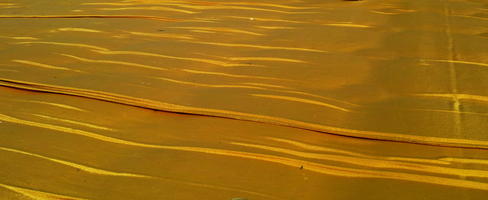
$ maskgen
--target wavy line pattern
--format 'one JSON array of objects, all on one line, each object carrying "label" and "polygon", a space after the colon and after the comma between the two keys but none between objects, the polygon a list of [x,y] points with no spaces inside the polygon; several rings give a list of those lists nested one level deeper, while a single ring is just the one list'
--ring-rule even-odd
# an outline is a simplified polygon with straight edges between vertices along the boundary
[{"label": "wavy line pattern", "polygon": [[0,183],[0,187],[6,188],[7,189],[18,193],[29,198],[39,200],[58,200],[62,199],[71,200],[89,200],[87,199],[81,198],[51,193],[24,188],[18,187],[13,186]]},{"label": "wavy line pattern", "polygon": [[151,177],[143,175],[134,174],[128,173],[114,172],[95,168],[71,162],[53,158],[48,157],[37,154],[9,148],[1,147],[0,146],[0,150],[12,152],[16,153],[35,157],[39,158],[53,162],[72,167],[86,172],[95,174],[111,176],[121,176],[128,177],[147,178],[151,178]]},{"label": "wavy line pattern", "polygon": [[[46,85],[36,83],[20,82],[12,80],[4,80],[0,80],[0,85],[15,88],[69,95],[95,99],[144,108],[169,112],[182,113],[226,118],[260,122],[309,130],[333,134],[362,138],[391,141],[404,142],[420,144],[446,146],[462,148],[473,148],[488,149],[488,141],[477,140],[446,138],[423,136],[408,135],[397,133],[376,132],[350,129],[334,127],[316,124],[276,117],[224,110],[184,106],[159,102],[155,101],[140,99],[126,96],[94,91]],[[247,86],[248,89],[253,86]]]},{"label": "wavy line pattern", "polygon": [[292,97],[286,96],[269,95],[261,94],[251,94],[251,96],[253,96],[265,98],[277,99],[281,100],[299,102],[309,104],[317,105],[331,108],[342,111],[347,112],[351,112],[351,110],[333,105],[317,101],[299,98]]},{"label": "wavy line pattern", "polygon": [[19,63],[32,66],[48,69],[63,70],[78,72],[82,72],[78,70],[76,70],[70,69],[70,68],[55,66],[47,64],[40,63],[26,60],[12,60],[12,62]]},{"label": "wavy line pattern", "polygon": [[[0,114],[0,120],[42,128],[50,129],[67,133],[79,135],[107,142],[146,148],[150,148],[171,150],[209,154],[226,156],[257,160],[275,163],[295,167],[301,166],[305,169],[315,172],[337,176],[352,177],[375,178],[381,178],[401,180],[426,183],[460,187],[483,190],[488,190],[488,184],[479,182],[438,177],[423,175],[418,175],[384,171],[377,171],[330,166],[308,161],[287,158],[269,155],[235,151],[222,149],[205,148],[197,147],[170,146],[140,143],[104,136],[94,133],[53,125],[28,121]],[[445,168],[441,168],[445,171],[436,171],[439,173],[456,173],[456,171],[468,172],[468,170],[460,170]],[[472,170],[469,175],[477,176],[485,174],[484,172]],[[256,145],[248,145],[240,143],[232,143],[238,145],[242,145],[254,147],[264,147]],[[346,159],[337,159],[341,161],[354,162],[351,158]],[[299,155],[307,157],[315,154],[305,154],[299,153]],[[265,147],[267,149],[283,151],[275,148]],[[412,168],[402,165],[397,165],[397,167],[408,168]],[[424,168],[415,168],[418,170],[429,170]],[[364,161],[358,162],[356,164],[366,163]],[[433,170],[440,167],[431,167]],[[287,153],[294,152],[288,150]]]},{"label": "wavy line pattern", "polygon": [[63,122],[73,124],[82,126],[90,128],[102,130],[109,131],[115,131],[115,130],[110,128],[101,126],[88,123],[84,122],[75,121],[66,119],[62,119],[50,116],[38,114],[32,114],[35,116],[46,119],[51,120]]},{"label": "wavy line pattern", "polygon": [[135,63],[125,62],[121,61],[109,60],[98,60],[83,58],[80,57],[67,54],[60,54],[60,55],[75,59],[80,61],[92,63],[101,63],[110,64],[123,65],[127,66],[143,68],[155,70],[159,70],[163,71],[167,70],[167,68],[161,67],[152,66]]},{"label": "wavy line pattern", "polygon": [[[394,188],[398,195],[416,187],[445,192],[444,196],[477,198],[479,193],[488,191],[488,139],[485,133],[488,125],[486,82],[483,77],[488,71],[484,50],[483,4],[477,1],[434,0],[426,2],[401,0],[393,2],[371,1],[354,2],[340,1],[246,1],[128,0],[51,2],[41,0],[35,3],[27,1],[0,4],[0,21],[5,28],[0,37],[0,108],[0,152],[8,157],[0,160],[0,187],[16,198],[48,200],[71,199],[112,199],[109,195],[118,193],[121,198],[155,199],[173,188],[189,191],[195,199],[240,199],[236,195],[243,195],[243,199],[324,199],[331,188],[314,188],[332,180],[355,187],[365,183],[383,185],[393,183],[406,188]],[[40,167],[16,166],[28,162],[41,163]],[[164,194],[177,199],[185,199],[187,194]],[[333,191],[337,197],[344,197],[341,191]],[[295,191],[281,190],[296,185]],[[240,175],[228,178],[230,171]],[[439,30],[446,36],[437,38]],[[59,171],[40,170],[51,167]],[[418,193],[411,196],[429,198]],[[346,194],[350,198],[357,194]]]},{"label": "wavy line pattern", "polygon": [[27,100],[29,101],[24,101],[26,102],[42,104],[58,107],[66,109],[78,111],[83,112],[88,112],[85,110],[74,106],[58,103],[48,102],[33,100]]},{"label": "wavy line pattern", "polygon": [[31,18],[36,19],[57,19],[55,18],[64,19],[77,19],[96,18],[100,18],[111,19],[109,18],[118,19],[144,19],[162,21],[175,21],[175,19],[164,18],[160,17],[153,16],[133,15],[0,15],[0,19],[27,19]]},{"label": "wavy line pattern", "polygon": [[329,155],[314,153],[308,153],[286,149],[273,147],[262,145],[244,143],[236,142],[231,142],[230,144],[260,149],[268,150],[306,158],[315,159],[326,160],[345,163],[365,167],[377,168],[392,169],[402,169],[407,170],[441,174],[460,176],[476,177],[488,178],[487,171],[483,170],[471,170],[442,167],[432,166],[412,163],[408,164],[402,162],[390,161],[386,161],[371,159],[353,158],[355,157]]}]

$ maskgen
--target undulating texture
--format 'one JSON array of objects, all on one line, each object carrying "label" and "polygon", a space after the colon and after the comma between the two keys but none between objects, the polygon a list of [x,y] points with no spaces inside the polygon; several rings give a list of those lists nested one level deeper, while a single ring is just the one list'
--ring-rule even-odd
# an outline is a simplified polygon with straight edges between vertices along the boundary
[{"label": "undulating texture", "polygon": [[234,198],[259,199],[480,199],[488,193],[488,6],[483,0],[390,0],[386,1],[294,0],[194,1],[172,0],[72,0],[68,1],[28,0],[3,0],[0,7],[0,199],[230,199]]}]

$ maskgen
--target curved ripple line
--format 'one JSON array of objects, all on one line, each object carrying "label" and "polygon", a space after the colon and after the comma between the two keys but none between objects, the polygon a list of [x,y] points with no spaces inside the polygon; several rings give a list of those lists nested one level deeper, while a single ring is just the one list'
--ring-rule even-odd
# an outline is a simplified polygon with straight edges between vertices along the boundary
[{"label": "curved ripple line", "polygon": [[194,41],[186,41],[186,42],[198,44],[202,44],[218,46],[229,47],[235,47],[254,48],[258,49],[277,50],[285,50],[300,51],[313,52],[322,53],[326,53],[327,51],[320,50],[314,49],[303,48],[295,47],[288,47],[268,46],[262,45],[246,44],[230,43],[214,42]]},{"label": "curved ripple line", "polygon": [[294,27],[278,26],[255,26],[255,27],[263,29],[274,30],[278,30],[293,29],[297,29]]},{"label": "curved ripple line", "polygon": [[412,94],[412,96],[430,97],[447,98],[451,98],[455,97],[459,99],[464,99],[477,101],[488,102],[488,96],[477,95],[467,94],[463,94],[455,93],[457,94],[449,93],[422,93],[418,94]]},{"label": "curved ripple line", "polygon": [[77,72],[81,72],[83,71],[71,69],[69,68],[56,66],[40,63],[35,62],[31,61],[23,60],[12,60],[12,62],[20,63],[23,64],[38,67],[48,69],[62,70],[69,71]]},{"label": "curved ripple line", "polygon": [[312,171],[318,173],[336,176],[363,178],[378,178],[400,180],[425,183],[467,188],[483,190],[488,190],[488,184],[484,183],[465,180],[460,180],[448,178],[402,173],[398,172],[378,171],[350,168],[331,166],[313,162],[282,157],[272,155],[252,153],[229,150],[199,147],[177,146],[170,146],[140,143],[101,135],[94,133],[53,125],[35,122],[19,119],[5,115],[0,114],[0,119],[8,122],[49,129],[88,137],[99,140],[113,143],[122,144],[139,147],[170,150],[191,152],[236,157],[240,158],[251,159],[280,164],[292,167],[297,167],[301,166],[306,170]]},{"label": "curved ripple line", "polygon": [[125,19],[123,18],[136,19],[146,19],[171,22],[177,21],[181,21],[179,20],[173,19],[154,16],[133,15],[0,15],[0,18],[15,18],[19,19],[26,18],[37,18],[41,19],[45,18],[49,19],[50,18],[69,18],[73,19],[82,18],[118,18]]},{"label": "curved ripple line", "polygon": [[440,160],[450,162],[465,164],[471,164],[484,165],[488,165],[488,160],[484,160],[472,158],[463,158],[449,157],[445,157],[445,158],[438,159]]},{"label": "curved ripple line", "polygon": [[277,99],[281,100],[297,102],[309,104],[317,105],[326,107],[342,111],[347,112],[352,112],[351,110],[341,107],[330,104],[313,100],[306,99],[293,97],[285,96],[272,95],[260,94],[249,94],[252,96],[260,97],[264,98]]},{"label": "curved ripple line", "polygon": [[447,63],[464,64],[471,65],[475,65],[484,67],[488,67],[488,63],[484,63],[468,61],[456,60],[441,60],[429,59],[425,59],[425,61],[438,62]]},{"label": "curved ripple line", "polygon": [[[64,104],[49,102],[40,101],[34,100],[26,100],[22,102],[25,102],[36,103],[48,105],[58,107],[67,109],[74,110],[82,112],[87,112],[86,110],[73,106]],[[21,101],[23,100],[18,100]]]},{"label": "curved ripple line", "polygon": [[80,130],[72,128],[61,126],[44,123],[42,123],[15,118],[7,115],[1,114],[0,115],[0,120],[7,122],[25,125],[41,128],[57,131],[79,135],[103,141],[112,143],[130,145],[134,146],[149,147],[155,147],[151,145],[145,145],[140,143],[132,142],[111,137],[105,136],[87,131]]},{"label": "curved ripple line", "polygon": [[273,77],[259,76],[250,75],[232,74],[220,72],[213,72],[197,70],[187,69],[182,69],[181,71],[187,72],[189,73],[198,74],[213,75],[229,77],[238,78],[245,78],[256,79],[271,80],[290,81],[294,81],[294,80],[278,78]]},{"label": "curved ripple line", "polygon": [[304,22],[298,21],[288,20],[276,18],[277,19],[265,18],[248,17],[236,16],[226,16],[229,18],[239,19],[250,20],[250,19],[258,21],[271,22],[277,22],[290,23],[297,24],[306,23],[308,22]]},{"label": "curved ripple line", "polygon": [[[137,174],[116,172],[99,169],[79,164],[61,160],[48,157],[33,153],[31,153],[15,149],[3,147],[0,147],[0,150],[2,150],[16,153],[26,155],[43,159],[61,164],[75,168],[79,169],[79,170],[94,174],[110,176],[130,177],[139,178],[161,179],[162,180],[169,181],[192,186],[207,188],[219,190],[225,190],[227,191],[240,192],[260,196],[269,198],[274,199],[279,199],[279,198],[269,195],[257,192],[241,189],[221,186],[199,183],[163,177],[156,177],[144,175]],[[0,186],[2,186],[1,182]]]},{"label": "curved ripple line", "polygon": [[308,9],[313,9],[318,7],[312,7],[294,6],[287,5],[268,3],[250,2],[223,2],[220,4],[229,5],[249,5],[258,6],[273,7],[287,9],[293,9],[297,10]]},{"label": "curved ripple line", "polygon": [[323,24],[321,25],[328,26],[342,27],[359,28],[369,28],[372,26],[358,24],[348,23],[331,23],[327,24]]},{"label": "curved ripple line", "polygon": [[80,28],[70,27],[66,27],[64,28],[59,28],[52,31],[57,32],[57,31],[68,32],[81,32],[96,33],[100,33],[104,31],[94,30],[95,29]]},{"label": "curved ripple line", "polygon": [[266,150],[276,152],[282,153],[290,155],[297,156],[304,158],[325,160],[338,162],[350,164],[358,166],[374,168],[387,169],[395,169],[415,171],[429,173],[458,176],[475,177],[488,178],[488,171],[483,170],[467,169],[462,169],[429,165],[423,164],[411,163],[407,163],[398,161],[367,158],[362,158],[338,155],[331,155],[315,153],[310,153],[275,147],[253,144],[237,142],[230,142],[230,144],[247,147]]},{"label": "curved ripple line", "polygon": [[223,27],[169,27],[167,28],[181,29],[190,30],[209,31],[221,32],[236,33],[246,34],[250,35],[263,36],[264,34],[248,31],[238,29]]},{"label": "curved ripple line", "polygon": [[185,8],[200,10],[208,10],[223,9],[228,10],[226,9],[233,10],[246,10],[255,11],[270,12],[274,13],[295,14],[308,14],[317,13],[315,12],[295,11],[288,11],[272,9],[264,8],[252,7],[244,6],[224,5],[212,4],[214,5],[199,5],[195,4],[193,5],[189,4],[169,3],[162,3],[158,5],[170,5]]},{"label": "curved ripple line", "polygon": [[225,85],[211,84],[199,83],[193,82],[183,81],[172,79],[160,77],[154,77],[155,79],[162,80],[175,83],[187,85],[197,86],[201,87],[220,88],[236,88],[255,89],[262,89],[264,88],[254,86],[238,85]]},{"label": "curved ripple line", "polygon": [[177,146],[169,147],[168,145],[167,149],[193,152],[236,157],[257,160],[275,163],[296,168],[301,167],[305,170],[327,175],[360,178],[378,178],[409,181],[447,186],[468,188],[482,190],[488,190],[488,184],[479,182],[439,177],[424,175],[409,174],[400,172],[378,171],[350,168],[331,166],[313,162],[265,154],[251,153],[220,149],[216,149],[196,147],[185,147]]},{"label": "curved ripple line", "polygon": [[57,45],[62,46],[79,47],[91,49],[102,50],[106,51],[109,50],[105,48],[92,45],[83,44],[77,43],[71,43],[55,42],[39,41],[36,41],[32,42],[18,42],[15,44],[42,44]]},{"label": "curved ripple line", "polygon": [[308,62],[301,60],[285,58],[269,57],[228,57],[227,59],[234,61],[268,61],[283,62],[300,63],[308,63]]},{"label": "curved ripple line", "polygon": [[170,11],[183,13],[188,14],[195,14],[199,12],[196,12],[188,10],[179,9],[167,7],[157,6],[150,6],[148,7],[129,7],[111,8],[97,8],[97,10],[115,11],[124,10],[149,10],[166,11]]},{"label": "curved ripple line", "polygon": [[291,90],[275,90],[277,91],[285,93],[293,94],[297,94],[306,96],[318,98],[330,101],[338,102],[344,104],[351,106],[357,107],[362,106],[357,104],[356,104],[342,100],[329,97],[327,97],[310,93],[306,92],[297,91]]},{"label": "curved ripple line", "polygon": [[52,158],[45,156],[33,153],[23,151],[15,149],[3,147],[0,146],[0,150],[2,150],[16,153],[30,156],[39,158],[53,162],[68,166],[90,173],[99,175],[114,176],[130,177],[143,178],[155,178],[149,176],[137,174],[128,173],[120,172],[116,172],[100,169],[87,166],[63,160]]},{"label": "curved ripple line", "polygon": [[157,70],[165,71],[168,70],[167,68],[151,66],[142,64],[128,62],[111,60],[98,60],[83,58],[77,56],[66,54],[58,54],[60,55],[72,58],[80,61],[92,63],[100,63],[113,64],[130,66],[135,67],[150,69]]},{"label": "curved ripple line", "polygon": [[244,82],[241,84],[250,85],[262,87],[274,88],[289,89],[289,87],[279,85],[271,84],[260,83],[252,82]]},{"label": "curved ripple line", "polygon": [[333,153],[341,154],[350,156],[366,158],[370,159],[387,160],[403,161],[407,162],[424,163],[432,164],[447,165],[452,164],[448,160],[436,159],[435,160],[431,159],[416,158],[400,157],[391,157],[375,156],[343,150],[313,145],[304,143],[296,141],[285,139],[269,137],[266,137],[267,139],[275,141],[289,144],[306,150],[326,152]]},{"label": "curved ripple line", "polygon": [[443,146],[462,148],[471,148],[488,149],[488,141],[464,139],[445,138],[426,136],[408,135],[397,133],[380,132],[341,128],[317,124],[296,120],[257,114],[246,113],[235,111],[206,108],[194,107],[178,105],[156,101],[115,94],[84,89],[73,88],[36,83],[0,78],[0,86],[4,86],[14,88],[34,91],[54,93],[95,99],[105,101],[132,106],[149,109],[169,112],[226,118],[233,119],[258,122],[296,128],[330,134],[360,138],[420,144],[428,145]]},{"label": "curved ripple line", "polygon": [[[285,89],[289,89],[288,87],[282,86],[260,83],[252,83],[248,82],[246,83],[242,83],[243,85],[216,84],[210,84],[193,82],[178,80],[162,77],[152,77],[155,79],[162,80],[174,83],[201,87],[220,88],[236,88],[253,89],[260,90],[281,92],[288,93],[295,93],[288,90],[282,90]],[[300,98],[296,97],[282,96],[275,95],[257,94],[250,94],[250,96],[255,96],[265,98],[277,99],[298,102],[318,105],[340,110],[346,112],[353,112],[349,109],[334,105],[318,101]],[[343,102],[334,99],[328,98],[323,99],[332,100],[338,102]],[[297,92],[299,95],[303,93]],[[280,89],[274,89],[278,87]]]},{"label": "curved ripple line", "polygon": [[69,200],[89,200],[83,198],[68,196],[57,194],[40,191],[31,189],[29,189],[18,187],[13,186],[0,183],[0,187],[3,187],[7,189],[18,193],[30,198],[37,200],[60,200],[64,199]]},{"label": "curved ripple line", "polygon": [[97,53],[111,55],[132,55],[147,56],[164,58],[168,59],[172,59],[188,61],[205,63],[210,64],[216,65],[224,67],[248,66],[252,66],[253,65],[243,64],[239,64],[229,63],[221,61],[208,59],[201,58],[183,57],[174,56],[166,55],[159,54],[146,52],[132,51],[121,51],[101,50],[103,51],[97,50],[91,50]]},{"label": "curved ripple line", "polygon": [[109,131],[115,131],[114,129],[97,125],[84,122],[76,121],[65,119],[58,118],[50,116],[39,114],[33,114],[31,115],[50,120],[58,121],[66,123],[75,124],[75,125],[84,126],[90,128],[102,130]]},{"label": "curved ripple line", "polygon": [[194,39],[192,36],[188,35],[179,34],[155,33],[136,32],[128,32],[130,31],[126,32],[133,35],[143,36],[152,37],[164,38],[181,39],[190,40]]}]

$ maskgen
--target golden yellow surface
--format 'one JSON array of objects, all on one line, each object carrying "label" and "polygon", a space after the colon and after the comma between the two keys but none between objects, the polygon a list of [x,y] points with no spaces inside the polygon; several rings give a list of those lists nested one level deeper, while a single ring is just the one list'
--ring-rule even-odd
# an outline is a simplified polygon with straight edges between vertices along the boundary
[{"label": "golden yellow surface", "polygon": [[0,199],[33,199],[46,200],[69,199],[249,199],[485,199],[488,195],[488,11],[486,2],[474,0],[422,0],[354,1],[324,0],[244,1],[114,0],[100,1],[76,0],[70,1],[20,0],[0,2]]}]

